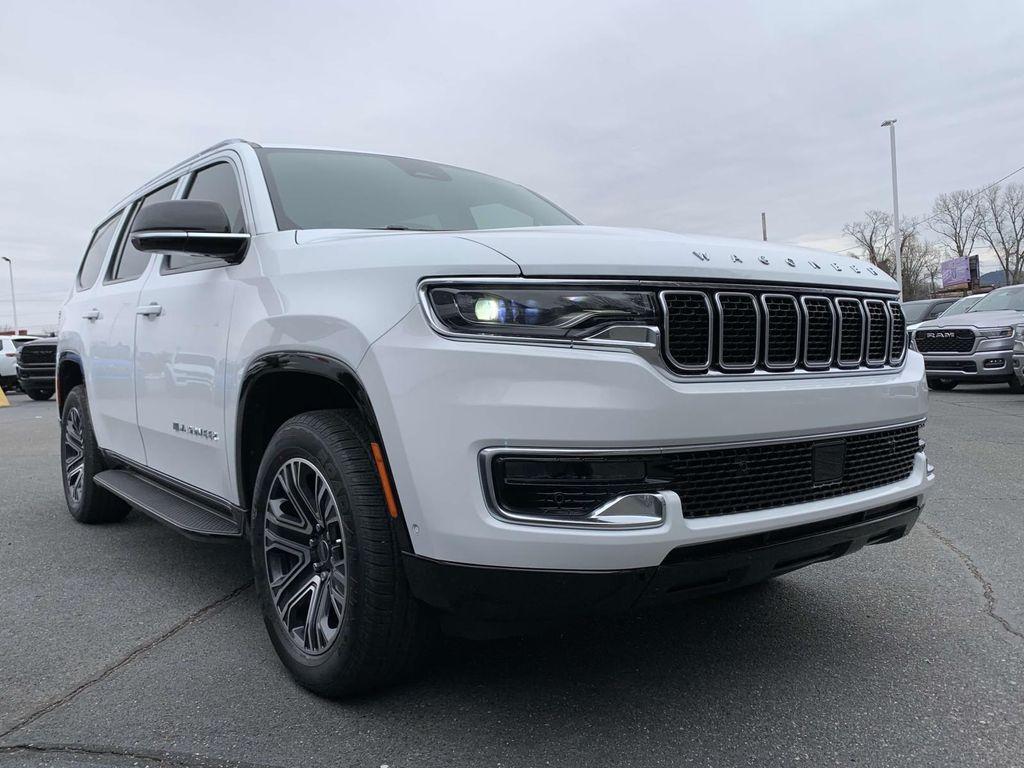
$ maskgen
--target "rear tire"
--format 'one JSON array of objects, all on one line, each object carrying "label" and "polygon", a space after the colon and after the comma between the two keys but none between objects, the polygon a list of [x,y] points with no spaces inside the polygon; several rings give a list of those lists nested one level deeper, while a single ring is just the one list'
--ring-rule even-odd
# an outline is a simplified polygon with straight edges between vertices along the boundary
[{"label": "rear tire", "polygon": [[928,378],[927,382],[930,389],[940,391],[953,391],[959,383],[950,379],[934,378]]},{"label": "rear tire", "polygon": [[45,401],[50,399],[54,394],[53,390],[25,389],[24,392],[32,399],[38,401]]},{"label": "rear tire", "polygon": [[121,521],[130,511],[130,505],[94,483],[93,476],[107,468],[96,442],[92,427],[85,385],[78,385],[69,392],[64,402],[61,419],[61,471],[65,496],[70,514],[79,522],[87,524],[97,524]]},{"label": "rear tire", "polygon": [[353,411],[321,410],[295,416],[280,427],[266,449],[256,480],[250,538],[257,593],[270,639],[286,668],[301,685],[323,696],[335,698],[353,695],[391,683],[413,667],[426,640],[427,610],[411,596],[402,565],[400,546],[385,501],[370,449],[371,437],[366,425]]}]

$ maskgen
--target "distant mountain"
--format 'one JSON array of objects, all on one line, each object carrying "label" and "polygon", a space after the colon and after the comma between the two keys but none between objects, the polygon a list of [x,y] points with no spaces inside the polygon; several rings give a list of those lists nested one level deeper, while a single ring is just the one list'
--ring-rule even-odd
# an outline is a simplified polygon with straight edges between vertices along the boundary
[{"label": "distant mountain", "polygon": [[1001,269],[980,274],[980,283],[982,286],[1001,287],[1006,284],[1005,274],[1003,270]]}]

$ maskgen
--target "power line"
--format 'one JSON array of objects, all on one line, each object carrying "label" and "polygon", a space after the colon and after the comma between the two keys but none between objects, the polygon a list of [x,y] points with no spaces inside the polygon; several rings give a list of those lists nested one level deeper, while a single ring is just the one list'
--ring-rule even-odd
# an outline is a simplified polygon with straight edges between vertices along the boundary
[{"label": "power line", "polygon": [[[1007,179],[1024,170],[1024,166],[1021,166],[993,182],[981,188],[969,197],[969,201],[973,201],[989,190],[1001,183]],[[923,226],[940,216],[940,214],[933,214],[933,215],[916,223],[917,227]],[[864,247],[858,244],[838,251],[835,253],[844,253],[859,248]]]}]

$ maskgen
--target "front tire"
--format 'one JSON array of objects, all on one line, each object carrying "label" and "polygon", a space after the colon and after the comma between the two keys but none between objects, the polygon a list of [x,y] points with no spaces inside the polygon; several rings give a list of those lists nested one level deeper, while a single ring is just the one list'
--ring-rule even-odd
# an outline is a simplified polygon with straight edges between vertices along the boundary
[{"label": "front tire", "polygon": [[78,385],[69,392],[64,402],[61,418],[61,468],[65,497],[70,514],[79,522],[89,524],[116,522],[122,520],[130,510],[130,505],[94,483],[92,478],[106,467],[93,432],[85,385]]},{"label": "front tire", "polygon": [[50,399],[54,394],[53,390],[29,389],[24,389],[24,392],[32,399],[36,401],[45,401]]},{"label": "front tire", "polygon": [[401,553],[370,451],[371,436],[364,422],[351,411],[328,410],[305,413],[290,419],[278,429],[266,449],[256,481],[250,540],[257,592],[269,636],[284,665],[302,686],[327,697],[345,697],[387,684],[411,668],[423,643],[426,610],[411,596],[401,564]]},{"label": "front tire", "polygon": [[940,391],[953,391],[959,383],[950,379],[936,378],[928,378],[927,382],[930,389]]}]

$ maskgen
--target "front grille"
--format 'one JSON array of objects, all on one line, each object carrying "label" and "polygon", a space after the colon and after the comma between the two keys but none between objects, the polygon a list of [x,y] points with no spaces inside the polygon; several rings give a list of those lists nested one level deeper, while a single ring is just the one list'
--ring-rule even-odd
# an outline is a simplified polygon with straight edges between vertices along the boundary
[{"label": "front grille", "polygon": [[[631,454],[580,455],[502,454],[493,457],[490,467],[494,497],[501,509],[517,514],[556,520],[575,520],[623,494],[674,490],[681,498],[684,518],[699,518],[741,513],[826,499],[899,482],[911,474],[915,452],[919,451],[918,425],[843,436],[815,438],[744,446]],[[822,478],[821,452],[831,452],[832,458]]]},{"label": "front grille", "polygon": [[719,290],[710,289],[668,290],[661,293],[664,316],[664,353],[669,366],[678,372],[688,374],[806,371],[821,371],[902,365],[906,349],[906,322],[897,302],[879,297],[818,295],[810,289],[779,293],[766,290]]},{"label": "front grille", "polygon": [[55,366],[56,352],[56,345],[35,345],[29,346],[25,345],[20,351],[19,358],[19,363],[26,365],[30,365],[43,364],[51,366]]},{"label": "front grille", "polygon": [[919,444],[917,426],[849,436],[839,439],[845,446],[845,459],[841,480],[831,483],[815,484],[813,453],[815,445],[837,442],[832,440],[813,440],[681,453],[664,457],[665,468],[672,478],[669,487],[681,496],[684,517],[709,517],[798,504],[857,492],[897,482],[909,476]]},{"label": "front grille", "polygon": [[977,363],[972,360],[967,361],[951,360],[925,360],[925,370],[944,371],[958,371],[968,373],[977,373]]},{"label": "front grille", "polygon": [[970,329],[937,329],[935,330],[918,330],[915,334],[915,342],[919,351],[923,353],[966,353],[972,351],[975,343],[975,333]]}]

